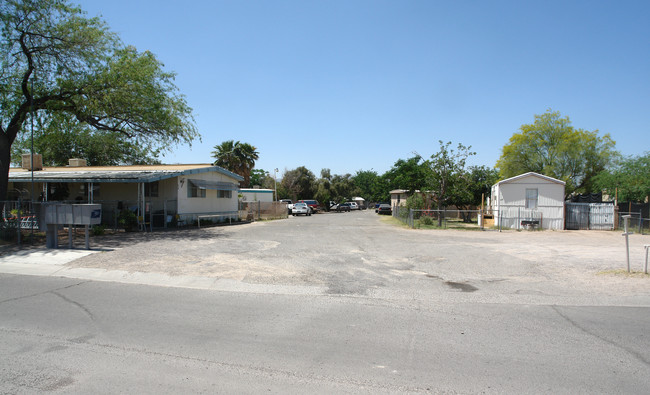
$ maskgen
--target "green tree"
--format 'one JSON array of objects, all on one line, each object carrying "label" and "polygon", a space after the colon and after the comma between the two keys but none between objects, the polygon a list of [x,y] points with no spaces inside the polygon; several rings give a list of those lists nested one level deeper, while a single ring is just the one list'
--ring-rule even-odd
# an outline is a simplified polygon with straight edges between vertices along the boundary
[{"label": "green tree", "polygon": [[469,195],[470,199],[466,204],[479,207],[483,203],[483,199],[491,193],[491,188],[499,179],[499,174],[498,170],[487,166],[470,166],[468,170],[468,186],[470,194]]},{"label": "green tree", "polygon": [[357,195],[358,189],[356,188],[353,180],[351,174],[347,173],[342,175],[336,175],[332,176],[331,181],[332,200],[338,203],[344,202],[348,200]]},{"label": "green tree", "polygon": [[308,199],[312,199],[315,194],[314,185],[316,180],[314,174],[304,166],[301,166],[293,170],[285,171],[281,184],[287,194],[282,196],[287,196],[294,201]]},{"label": "green tree", "polygon": [[315,190],[315,199],[319,201],[326,211],[329,211],[329,202],[333,200],[331,186],[331,172],[329,168],[325,168],[321,170],[321,178],[318,179],[314,188]]},{"label": "green tree", "polygon": [[601,190],[605,192],[613,198],[618,192],[618,197],[619,201],[628,201],[645,202],[650,196],[650,150],[642,155],[623,158],[619,158],[615,162],[611,169],[606,170],[598,174],[595,178],[595,185]]},{"label": "green tree", "polygon": [[369,202],[378,202],[383,200],[388,191],[384,186],[381,178],[374,170],[366,171],[358,170],[353,177],[353,182],[355,186],[359,191],[359,195]]},{"label": "green tree", "polygon": [[[440,140],[440,148],[438,152],[432,155],[428,163],[430,170],[427,181],[434,198],[437,204],[437,209],[440,210],[450,204],[461,204],[469,200],[469,181],[465,167],[466,161],[469,156],[476,155],[471,151],[471,146],[467,147],[459,143],[456,149],[450,149],[451,142],[444,143]],[[442,218],[440,215],[438,226],[442,226]]]},{"label": "green tree", "polygon": [[608,134],[599,137],[598,131],[589,131],[573,128],[568,117],[563,118],[559,112],[548,111],[541,115],[535,115],[535,122],[531,124],[525,124],[520,127],[520,133],[515,133],[503,148],[501,156],[496,164],[502,178],[507,178],[528,172],[535,172],[556,178],[566,182],[566,195],[576,192],[583,193],[594,192],[593,178],[608,166],[615,154],[615,143]]},{"label": "green tree", "polygon": [[421,156],[417,154],[406,160],[401,159],[397,160],[391,169],[386,172],[383,176],[387,183],[390,189],[404,189],[412,192],[423,189],[425,185],[429,170],[427,163],[423,160]]},{"label": "green tree", "polygon": [[254,167],[256,160],[260,158],[257,148],[248,143],[241,143],[240,141],[228,140],[214,147],[215,149],[212,154],[215,159],[214,164],[222,167],[244,177],[241,187],[250,187],[250,182],[251,172]]},{"label": "green tree", "polygon": [[262,188],[270,189],[274,189],[275,185],[274,178],[270,174],[270,173],[262,169],[252,169],[250,179],[250,187],[256,186],[260,186]]},{"label": "green tree", "polygon": [[[82,158],[87,160],[89,166],[102,166],[148,164],[160,164],[158,158],[161,150],[148,146],[143,146],[119,132],[99,132],[84,124],[76,122],[69,114],[60,113],[40,119],[34,133],[34,152],[42,154],[44,166],[66,166],[69,158]],[[16,139],[12,147],[12,162],[18,166],[21,162],[22,154],[30,152],[32,143],[30,133],[21,133]]]},{"label": "green tree", "polygon": [[0,200],[6,197],[12,146],[33,110],[39,118],[58,113],[68,113],[78,122],[87,124],[100,131],[121,133],[128,137],[138,138],[144,145],[164,149],[182,142],[190,143],[198,136],[190,108],[173,82],[174,74],[163,71],[163,65],[149,51],[139,52],[133,47],[122,44],[117,36],[98,18],[88,18],[82,10],[69,4],[66,0],[4,0],[0,5],[1,42],[0,51]]}]

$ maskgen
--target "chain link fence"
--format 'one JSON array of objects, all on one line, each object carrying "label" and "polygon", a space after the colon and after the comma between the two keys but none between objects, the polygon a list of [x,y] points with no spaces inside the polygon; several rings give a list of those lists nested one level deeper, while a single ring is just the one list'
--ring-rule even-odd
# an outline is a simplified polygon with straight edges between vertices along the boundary
[{"label": "chain link fence", "polygon": [[476,210],[445,209],[441,210],[421,210],[411,209],[401,206],[394,206],[392,212],[393,216],[414,229],[462,229],[467,230],[490,229],[500,230],[504,229],[523,230],[535,230],[546,229],[551,226],[555,229],[563,229],[563,221],[561,217],[545,218],[540,211],[509,207],[499,211],[493,210],[483,212]]},{"label": "chain link fence", "polygon": [[430,210],[419,210],[411,209],[401,206],[395,206],[392,211],[392,215],[410,227],[416,229],[455,229],[476,230],[481,229],[483,225],[480,220],[480,210],[460,210],[456,209]]},{"label": "chain link fence", "polygon": [[623,230],[624,226],[624,216],[630,216],[628,223],[628,230],[642,235],[646,234],[650,234],[650,218],[644,218],[643,214],[640,210],[639,212],[618,212],[618,230]]}]

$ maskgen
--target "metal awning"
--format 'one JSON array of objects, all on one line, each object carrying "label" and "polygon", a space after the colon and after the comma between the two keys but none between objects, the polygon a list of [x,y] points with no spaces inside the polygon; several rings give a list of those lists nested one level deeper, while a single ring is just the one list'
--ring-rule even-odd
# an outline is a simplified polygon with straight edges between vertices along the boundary
[{"label": "metal awning", "polygon": [[236,184],[227,182],[216,181],[197,179],[189,179],[189,181],[196,187],[201,189],[222,190],[226,191],[230,190],[231,191],[236,191],[240,189]]}]

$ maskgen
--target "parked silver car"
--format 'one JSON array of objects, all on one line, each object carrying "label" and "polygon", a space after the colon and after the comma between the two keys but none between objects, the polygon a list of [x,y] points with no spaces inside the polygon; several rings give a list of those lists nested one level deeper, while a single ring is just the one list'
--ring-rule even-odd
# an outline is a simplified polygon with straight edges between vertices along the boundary
[{"label": "parked silver car", "polygon": [[302,214],[309,216],[313,213],[310,207],[305,203],[298,202],[293,205],[292,211],[292,215],[294,216]]}]

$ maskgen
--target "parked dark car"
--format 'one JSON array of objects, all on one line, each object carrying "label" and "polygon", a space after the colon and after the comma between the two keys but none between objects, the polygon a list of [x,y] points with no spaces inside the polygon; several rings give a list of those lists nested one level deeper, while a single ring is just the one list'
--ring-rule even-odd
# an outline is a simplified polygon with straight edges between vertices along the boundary
[{"label": "parked dark car", "polygon": [[390,205],[388,204],[380,204],[380,205],[377,210],[377,213],[380,214],[391,215],[392,213],[392,209]]},{"label": "parked dark car", "polygon": [[336,206],[335,210],[338,212],[350,212],[351,210],[350,204],[348,203],[341,203],[337,205]]}]

